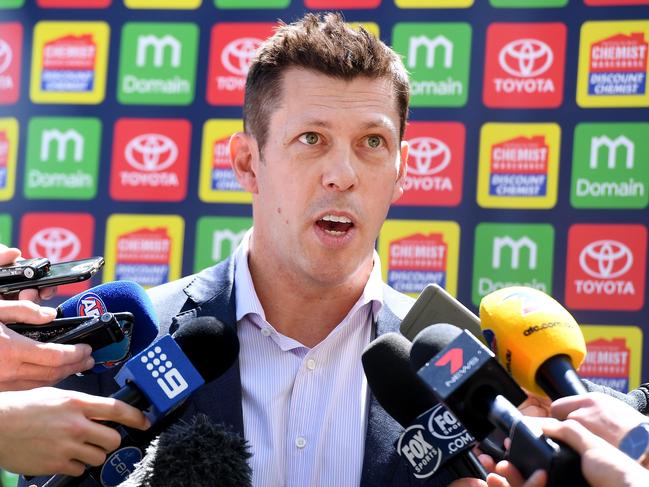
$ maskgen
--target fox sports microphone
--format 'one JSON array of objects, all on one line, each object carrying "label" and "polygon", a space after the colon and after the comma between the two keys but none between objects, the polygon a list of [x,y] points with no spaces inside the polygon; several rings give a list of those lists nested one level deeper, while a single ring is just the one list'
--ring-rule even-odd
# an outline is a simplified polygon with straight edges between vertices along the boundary
[{"label": "fox sports microphone", "polygon": [[[198,317],[179,328],[172,336],[166,335],[158,339],[124,364],[114,380],[122,387],[110,397],[121,400],[141,410],[154,424],[179,407],[187,397],[204,384],[217,378],[230,368],[238,355],[239,345],[235,330],[212,317]],[[113,487],[124,481],[133,470],[133,466],[143,457],[141,445],[149,443],[156,434],[128,436],[130,430],[111,423],[123,437],[129,436],[128,444],[122,443],[119,449],[109,455],[103,465],[86,470],[87,474],[80,477],[56,475],[40,485],[50,487],[79,486],[88,474],[103,487]]]},{"label": "fox sports microphone", "polygon": [[546,294],[533,288],[525,287],[509,287],[498,290],[487,295],[482,299],[480,306],[481,327],[490,347],[497,355],[500,362],[521,386],[537,394],[546,393],[552,400],[567,396],[587,393],[575,369],[580,366],[586,355],[586,345],[581,329],[570,313],[556,301]]},{"label": "fox sports microphone", "polygon": [[214,424],[206,415],[200,414],[185,422],[179,422],[172,425],[155,439],[146,450],[146,455],[136,466],[134,472],[118,487],[177,487],[194,486],[245,487],[252,485],[252,471],[247,461],[251,456],[247,442],[238,434],[219,424]]},{"label": "fox sports microphone", "polygon": [[404,336],[396,333],[387,333],[372,341],[365,350],[362,356],[363,367],[373,394],[385,410],[406,429],[397,445],[398,453],[408,460],[413,476],[420,479],[431,477],[441,485],[446,485],[455,478],[472,477],[486,479],[486,473],[482,466],[470,449],[476,442],[454,416],[445,409],[412,370],[409,359],[411,344]]},{"label": "fox sports microphone", "polygon": [[476,438],[482,439],[496,428],[507,433],[511,441],[508,457],[526,479],[536,470],[541,469],[548,471],[548,487],[570,485],[574,487],[588,485],[581,474],[580,459],[573,449],[533,431],[527,424],[522,414],[516,407],[526,399],[526,394],[496,360],[494,354],[470,333],[449,324],[437,324],[421,331],[413,343],[410,356],[411,363],[430,390],[448,407]]},{"label": "fox sports microphone", "polygon": [[[120,341],[95,351],[92,355],[97,364],[93,367],[92,372],[100,373],[129,358],[129,350],[131,355],[139,352],[149,345],[157,336],[159,328],[155,310],[147,293],[139,284],[129,281],[115,281],[96,286],[70,298],[57,307],[57,318],[63,318],[81,316],[100,316],[106,312],[119,312],[128,311],[134,315],[134,324],[131,334]],[[113,357],[125,357],[118,362],[108,362]]]}]

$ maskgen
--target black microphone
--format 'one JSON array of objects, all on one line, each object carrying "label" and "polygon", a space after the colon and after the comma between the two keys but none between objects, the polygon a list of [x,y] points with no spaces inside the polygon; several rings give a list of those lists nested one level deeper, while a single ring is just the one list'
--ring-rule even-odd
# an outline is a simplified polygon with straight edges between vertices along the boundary
[{"label": "black microphone", "polygon": [[[219,377],[234,363],[239,351],[239,344],[235,330],[212,317],[206,316],[194,319],[176,331],[172,337],[166,335],[157,340],[127,362],[114,379],[124,386],[111,396],[143,410],[152,423],[165,419],[165,425],[174,418],[166,418],[169,414],[178,410],[188,396],[203,384]],[[33,484],[48,487],[77,486],[89,475],[101,485],[118,485],[133,471],[133,466],[143,457],[143,449],[161,430],[152,428],[146,432],[140,432],[115,424],[110,424],[119,431],[123,438],[120,448],[110,454],[101,466],[89,468],[84,475],[77,477],[58,475],[51,477],[43,484],[35,484],[34,480],[29,480]]]},{"label": "black microphone", "polygon": [[[424,425],[417,425],[412,429],[414,436],[430,432],[420,444],[436,444],[440,449],[441,454],[436,455],[429,448],[430,458],[424,459],[423,455],[413,464],[413,454],[408,451],[407,440],[408,435],[402,437],[398,444],[404,447],[398,449],[399,453],[407,458],[413,468],[413,473],[418,479],[432,476],[442,464],[441,459],[435,469],[433,457],[442,457],[454,454],[445,464],[446,468],[458,478],[471,477],[486,479],[486,472],[473,453],[469,449],[475,441],[465,441],[463,435],[465,430],[448,411],[443,408],[421,380],[412,370],[409,359],[411,342],[402,335],[395,333],[386,333],[370,343],[363,353],[362,362],[371,390],[383,408],[407,430],[422,416]],[[428,423],[434,426],[433,431],[428,430]]]},{"label": "black microphone", "polygon": [[245,487],[252,485],[252,471],[247,461],[251,456],[247,442],[237,433],[228,429],[223,425],[213,423],[206,415],[200,414],[193,417],[187,422],[182,421],[172,425],[151,442],[142,461],[138,464],[132,474],[117,487],[175,487],[196,486]]},{"label": "black microphone", "polygon": [[507,457],[520,471],[526,479],[539,469],[548,471],[548,487],[570,485],[574,487],[588,485],[581,472],[579,455],[566,445],[534,432],[526,423],[522,413],[515,407],[523,402],[527,396],[495,358],[494,354],[470,333],[449,324],[438,324],[427,328],[418,334],[413,344],[410,357],[412,365],[429,388],[458,418],[478,439],[482,439],[496,428],[506,431],[512,442]]}]

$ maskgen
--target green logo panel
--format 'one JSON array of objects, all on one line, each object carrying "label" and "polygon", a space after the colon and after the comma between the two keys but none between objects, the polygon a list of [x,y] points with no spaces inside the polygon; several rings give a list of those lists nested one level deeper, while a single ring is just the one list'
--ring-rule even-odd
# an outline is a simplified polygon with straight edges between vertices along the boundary
[{"label": "green logo panel", "polygon": [[193,101],[195,90],[195,79],[197,56],[198,36],[199,32],[197,26],[191,23],[126,23],[122,31],[118,79],[117,99],[122,104],[188,105]]},{"label": "green logo panel", "polygon": [[291,0],[214,0],[214,3],[217,8],[228,9],[234,9],[255,8],[266,9],[285,8],[289,6]]},{"label": "green logo panel", "polygon": [[24,2],[24,0],[0,0],[0,9],[6,9],[19,8],[23,6]]},{"label": "green logo panel", "polygon": [[468,23],[396,23],[393,30],[393,47],[403,58],[404,63],[410,74],[411,94],[411,105],[425,107],[452,107],[463,106],[467,103],[472,29]]},{"label": "green logo panel", "polygon": [[490,0],[490,4],[494,7],[501,8],[543,8],[562,7],[568,4],[568,0]]},{"label": "green logo panel", "polygon": [[7,214],[0,214],[0,244],[5,244],[3,245],[11,246],[11,240],[12,221],[11,216]]},{"label": "green logo panel", "polygon": [[477,307],[484,296],[500,288],[516,285],[530,286],[550,294],[552,293],[552,283],[554,228],[549,224],[520,224],[482,223],[477,226],[475,235],[474,262],[472,290],[472,301]]},{"label": "green logo panel", "polygon": [[248,229],[252,227],[252,219],[247,217],[200,217],[197,223],[195,260],[194,265],[194,272],[197,272],[207,267],[215,264],[225,259],[233,253]]},{"label": "green logo panel", "polygon": [[97,191],[97,176],[98,172],[102,125],[98,118],[51,117],[34,117],[29,121],[24,181],[24,194],[27,199],[56,199],[85,200],[94,198]]},{"label": "green logo panel", "polygon": [[574,134],[574,142],[571,189],[571,205],[576,208],[605,208],[609,209],[631,208],[635,209],[646,208],[649,202],[649,123],[581,123],[576,126]]}]

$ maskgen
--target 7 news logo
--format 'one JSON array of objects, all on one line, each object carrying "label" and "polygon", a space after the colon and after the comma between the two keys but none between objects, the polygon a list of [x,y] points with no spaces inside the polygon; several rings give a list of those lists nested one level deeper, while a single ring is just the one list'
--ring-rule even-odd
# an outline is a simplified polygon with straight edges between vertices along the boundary
[{"label": "7 news logo", "polygon": [[127,23],[124,27],[122,33],[119,74],[117,97],[120,102],[126,104],[142,104],[187,105],[193,101],[195,89],[195,76],[198,46],[198,26],[190,23]]},{"label": "7 news logo", "polygon": [[577,208],[646,208],[649,202],[649,171],[644,163],[649,156],[649,123],[583,123],[577,125],[575,129],[571,193],[571,205]]},{"label": "7 news logo", "polygon": [[646,257],[647,247],[647,228],[643,225],[626,224],[612,225],[595,225],[577,224],[570,227],[568,238],[568,247],[566,281],[566,304],[575,309],[612,310],[639,310],[644,305]]},{"label": "7 news logo", "polygon": [[410,74],[411,98],[411,106],[464,106],[468,98],[468,86],[472,30],[470,25],[465,23],[396,23],[393,30],[393,48],[404,57],[404,63]]},{"label": "7 news logo", "polygon": [[561,105],[563,94],[565,46],[566,42],[566,26],[561,23],[494,23],[489,26],[487,33],[485,73],[484,79],[483,98],[485,105],[495,108],[521,107],[528,108],[557,107]]}]

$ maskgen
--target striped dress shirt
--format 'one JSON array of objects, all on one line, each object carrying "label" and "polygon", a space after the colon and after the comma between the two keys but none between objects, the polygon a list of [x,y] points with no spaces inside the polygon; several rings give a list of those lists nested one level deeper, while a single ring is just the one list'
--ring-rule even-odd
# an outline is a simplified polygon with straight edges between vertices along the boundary
[{"label": "striped dress shirt", "polygon": [[[372,324],[384,302],[379,258],[375,251],[372,271],[362,295],[342,321],[322,342],[311,349],[278,332],[268,323],[254,288],[248,265],[248,233],[235,252],[235,287],[237,330],[240,343],[240,366],[244,430],[252,452],[253,485],[257,487],[358,486],[361,478],[367,417],[368,389],[361,362],[361,355],[371,338]],[[309,326],[309,310],[304,311],[304,326]]]}]

